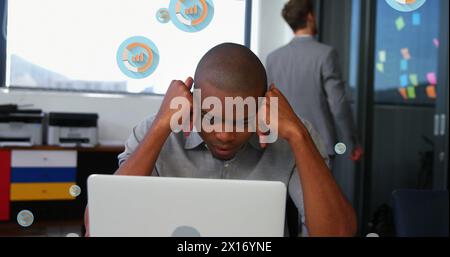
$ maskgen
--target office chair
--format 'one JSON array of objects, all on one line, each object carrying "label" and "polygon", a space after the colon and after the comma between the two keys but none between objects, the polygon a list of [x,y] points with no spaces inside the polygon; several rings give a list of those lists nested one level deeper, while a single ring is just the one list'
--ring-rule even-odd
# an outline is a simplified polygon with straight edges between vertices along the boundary
[{"label": "office chair", "polygon": [[394,219],[397,236],[402,237],[448,237],[449,233],[449,191],[417,190],[398,190],[393,192],[393,199]]}]

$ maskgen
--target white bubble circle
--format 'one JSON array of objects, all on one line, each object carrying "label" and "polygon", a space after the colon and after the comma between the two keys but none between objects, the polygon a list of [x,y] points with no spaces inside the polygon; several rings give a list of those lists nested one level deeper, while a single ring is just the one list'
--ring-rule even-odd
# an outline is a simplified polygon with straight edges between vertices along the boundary
[{"label": "white bubble circle", "polygon": [[381,237],[376,233],[370,233],[365,236],[367,237]]},{"label": "white bubble circle", "polygon": [[76,233],[69,233],[65,236],[68,237],[80,237],[80,235]]},{"label": "white bubble circle", "polygon": [[27,210],[23,210],[19,212],[17,216],[17,221],[20,226],[24,227],[28,227],[32,225],[34,221],[34,216],[31,211]]},{"label": "white bubble circle", "polygon": [[76,185],[72,185],[69,190],[69,192],[71,196],[76,197],[80,195],[81,193],[81,189],[80,187]]},{"label": "white bubble circle", "polygon": [[337,143],[334,148],[334,149],[336,153],[336,154],[341,155],[343,155],[346,151],[346,145],[343,143]]}]

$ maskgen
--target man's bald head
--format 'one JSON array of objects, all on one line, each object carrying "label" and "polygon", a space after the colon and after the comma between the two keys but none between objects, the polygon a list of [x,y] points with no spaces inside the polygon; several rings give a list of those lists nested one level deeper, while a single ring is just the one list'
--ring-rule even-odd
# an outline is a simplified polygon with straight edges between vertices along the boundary
[{"label": "man's bald head", "polygon": [[215,87],[224,91],[236,92],[245,91],[259,91],[262,97],[266,91],[267,83],[267,77],[265,69],[258,57],[254,53],[244,46],[232,43],[224,43],[213,48],[206,53],[200,61],[197,67],[194,80],[196,88],[201,88],[206,85],[210,85]]}]

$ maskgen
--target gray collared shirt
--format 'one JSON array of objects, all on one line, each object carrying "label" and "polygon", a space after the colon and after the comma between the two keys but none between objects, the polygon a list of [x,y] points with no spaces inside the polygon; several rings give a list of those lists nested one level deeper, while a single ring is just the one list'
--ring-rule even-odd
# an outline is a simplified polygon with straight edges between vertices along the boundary
[{"label": "gray collared shirt", "polygon": [[[259,144],[257,135],[255,133],[251,138],[236,155],[232,160],[224,161],[214,158],[211,153],[207,148],[203,140],[198,133],[192,133],[187,139],[183,133],[172,133],[168,138],[163,147],[157,160],[154,171],[152,172],[152,176],[175,177],[208,178],[277,181],[283,182],[287,186],[289,194],[297,208],[299,215],[299,220],[302,226],[302,235],[306,237],[307,233],[305,221],[302,187],[296,167],[295,159],[291,149],[287,141],[280,139],[275,143],[269,145],[266,149],[262,149]],[[135,127],[134,126],[133,132],[125,143],[125,151],[118,156],[120,166],[135,150],[144,137],[151,126],[154,117],[152,116],[147,118]],[[303,121],[323,158],[328,164],[328,156],[325,149],[322,144],[318,134],[314,130],[309,122]]]}]

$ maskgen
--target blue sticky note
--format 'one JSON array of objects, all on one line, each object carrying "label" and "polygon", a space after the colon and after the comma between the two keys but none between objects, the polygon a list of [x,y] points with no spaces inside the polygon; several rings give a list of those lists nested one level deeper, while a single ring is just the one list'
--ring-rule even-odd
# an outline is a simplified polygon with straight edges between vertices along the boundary
[{"label": "blue sticky note", "polygon": [[413,25],[418,26],[421,24],[421,17],[420,13],[413,13],[412,17],[412,21]]},{"label": "blue sticky note", "polygon": [[403,71],[407,71],[408,69],[408,61],[406,60],[401,60],[401,64],[400,64],[402,72]]},{"label": "blue sticky note", "polygon": [[406,75],[402,75],[400,78],[400,84],[403,88],[404,87],[408,86],[408,76]]}]

